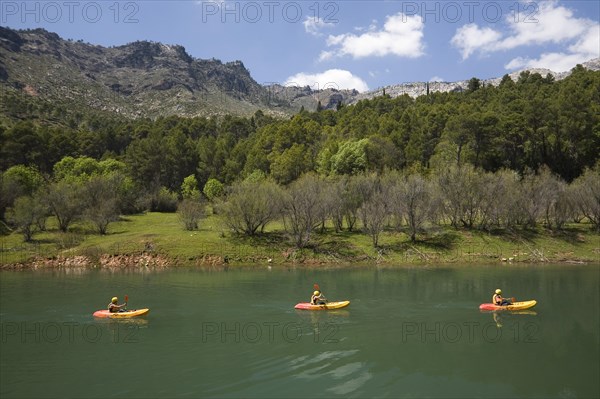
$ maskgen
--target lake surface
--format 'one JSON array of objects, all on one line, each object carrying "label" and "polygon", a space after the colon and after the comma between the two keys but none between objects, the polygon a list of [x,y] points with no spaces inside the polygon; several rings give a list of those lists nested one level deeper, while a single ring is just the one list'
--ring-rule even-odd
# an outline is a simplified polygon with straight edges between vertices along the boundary
[{"label": "lake surface", "polygon": [[[302,398],[328,397],[453,398],[596,398],[600,396],[599,265],[489,266],[391,268],[234,270],[211,272],[194,269],[112,272],[106,271],[0,272],[0,397],[155,398],[170,397],[279,397]],[[501,287],[506,296],[539,300],[535,309],[514,314],[479,312],[478,304],[490,301],[494,289]],[[115,296],[129,295],[129,308],[151,308],[146,318],[116,321],[93,319],[92,311],[103,308]],[[316,282],[330,300],[351,299],[349,308],[326,312],[296,311],[293,306],[308,299]]]}]

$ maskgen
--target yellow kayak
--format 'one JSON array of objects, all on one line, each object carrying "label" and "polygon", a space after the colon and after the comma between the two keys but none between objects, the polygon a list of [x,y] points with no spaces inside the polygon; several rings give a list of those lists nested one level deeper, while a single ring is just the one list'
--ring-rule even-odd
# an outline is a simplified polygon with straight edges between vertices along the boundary
[{"label": "yellow kayak", "polygon": [[486,310],[490,311],[501,310],[522,310],[531,308],[537,304],[537,300],[529,300],[527,301],[513,302],[511,305],[499,306],[492,303],[485,303],[480,305],[480,310]]},{"label": "yellow kayak", "polygon": [[295,309],[310,310],[328,310],[344,308],[350,304],[349,300],[344,301],[328,302],[327,304],[319,305],[314,305],[310,303],[299,303],[295,305]]},{"label": "yellow kayak", "polygon": [[106,318],[130,318],[144,315],[149,312],[149,308],[143,308],[145,309],[130,310],[122,312],[116,312],[112,313],[107,310],[99,310],[93,313],[93,317]]}]

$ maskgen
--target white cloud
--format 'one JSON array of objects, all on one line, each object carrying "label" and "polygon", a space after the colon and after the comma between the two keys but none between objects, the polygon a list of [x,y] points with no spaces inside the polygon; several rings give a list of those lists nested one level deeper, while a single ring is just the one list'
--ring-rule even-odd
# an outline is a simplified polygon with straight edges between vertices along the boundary
[{"label": "white cloud", "polygon": [[515,58],[505,65],[506,70],[515,70],[531,68],[544,68],[549,69],[555,72],[563,72],[572,69],[576,64],[580,64],[589,60],[591,58],[577,54],[553,53],[544,53],[537,59],[531,59],[519,57]]},{"label": "white cloud", "polygon": [[516,70],[524,68],[546,68],[558,72],[568,71],[577,64],[583,63],[593,58],[598,58],[600,50],[600,26],[596,25],[588,28],[587,32],[579,38],[577,42],[568,47],[568,52],[561,52],[543,53],[538,59],[534,59],[518,57],[506,64],[505,68],[509,70]]},{"label": "white cloud", "polygon": [[358,58],[393,55],[411,58],[417,58],[424,54],[423,33],[424,24],[419,16],[407,16],[401,13],[394,15],[388,16],[382,30],[377,30],[376,26],[372,25],[367,32],[358,35],[350,33],[335,36],[330,35],[327,40],[327,46],[336,47],[331,51],[324,51],[319,58],[320,62],[336,56],[340,57],[348,55]]},{"label": "white cloud", "polygon": [[333,22],[326,22],[321,18],[314,16],[310,17],[307,17],[303,22],[304,27],[306,32],[311,34],[315,36],[322,36],[321,30],[325,28],[331,27],[335,25]]},{"label": "white cloud", "polygon": [[590,27],[585,34],[581,36],[577,42],[569,47],[569,51],[574,53],[587,54],[588,59],[594,58],[598,58],[600,50],[600,25],[595,25]]},{"label": "white cloud", "polygon": [[597,22],[584,18],[575,17],[572,10],[558,5],[556,0],[535,3],[538,8],[536,13],[532,14],[526,19],[524,15],[516,21],[514,15],[507,16],[506,23],[508,29],[506,33],[486,27],[480,27],[475,24],[469,24],[458,28],[454,36],[451,40],[451,44],[461,52],[463,60],[469,58],[473,53],[486,54],[499,51],[511,50],[523,46],[554,44],[558,47],[556,52],[542,54],[538,60],[515,58],[504,66],[508,69],[527,67],[540,67],[552,69],[558,71],[568,69],[577,63],[598,57],[600,52],[600,32]]},{"label": "white cloud", "polygon": [[481,28],[474,24],[469,24],[457,29],[455,36],[451,40],[451,44],[460,49],[462,53],[463,60],[467,59],[473,53],[478,50],[483,49],[498,42],[501,37],[500,33],[490,28]]},{"label": "white cloud", "polygon": [[521,21],[515,21],[513,15],[508,18],[510,28],[512,35],[504,39],[498,43],[498,49],[512,49],[524,45],[554,43],[559,43],[574,39],[583,34],[587,29],[586,25],[592,23],[592,21],[573,17],[573,11],[557,4],[555,1],[537,2],[538,12],[530,16],[533,21],[529,21],[524,16]]},{"label": "white cloud", "polygon": [[438,76],[435,76],[431,78],[430,77],[429,82],[445,82],[445,79],[442,78]]},{"label": "white cloud", "polygon": [[322,51],[319,56],[318,61],[320,62],[329,60],[335,57],[335,53],[331,51]]},{"label": "white cloud", "polygon": [[367,91],[368,87],[365,81],[346,70],[336,69],[331,69],[324,72],[315,74],[299,73],[288,78],[283,85],[288,86],[309,86],[314,90],[327,88],[344,89],[355,89],[360,92]]}]

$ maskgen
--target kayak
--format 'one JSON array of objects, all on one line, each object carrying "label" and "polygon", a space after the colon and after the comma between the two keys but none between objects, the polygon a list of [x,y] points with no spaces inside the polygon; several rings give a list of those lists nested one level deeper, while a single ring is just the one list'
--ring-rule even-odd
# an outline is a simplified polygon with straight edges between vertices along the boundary
[{"label": "kayak", "polygon": [[112,313],[107,310],[99,310],[93,313],[93,317],[104,318],[130,318],[144,315],[149,312],[149,308],[143,308],[145,309],[130,310],[123,312],[116,312]]},{"label": "kayak", "polygon": [[529,300],[527,301],[513,302],[511,305],[501,306],[496,305],[492,303],[485,303],[480,305],[478,309],[482,310],[494,311],[499,310],[521,310],[528,309],[536,305],[537,301],[535,300]]},{"label": "kayak", "polygon": [[310,310],[328,310],[344,308],[350,304],[350,301],[347,300],[345,301],[329,302],[323,305],[314,305],[310,303],[299,303],[295,305],[295,309]]}]

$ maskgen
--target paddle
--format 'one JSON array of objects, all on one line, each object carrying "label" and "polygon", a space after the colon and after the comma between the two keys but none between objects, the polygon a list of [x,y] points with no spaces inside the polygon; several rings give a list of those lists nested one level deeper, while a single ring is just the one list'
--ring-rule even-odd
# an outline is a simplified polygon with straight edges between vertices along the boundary
[{"label": "paddle", "polygon": [[125,295],[125,306],[126,304],[125,309],[126,311],[127,309],[128,295]]}]

